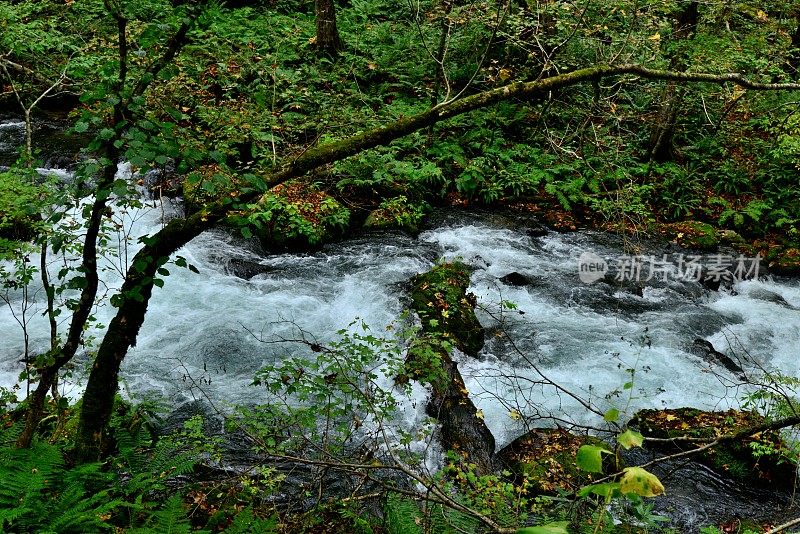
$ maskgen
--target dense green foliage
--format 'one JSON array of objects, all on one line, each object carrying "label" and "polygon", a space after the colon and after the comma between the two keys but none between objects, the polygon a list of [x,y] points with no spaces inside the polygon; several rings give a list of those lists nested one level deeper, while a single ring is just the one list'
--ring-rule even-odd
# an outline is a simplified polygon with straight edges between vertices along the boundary
[{"label": "dense green foliage", "polygon": [[[229,166],[234,173],[264,173],[283,157],[302,150],[309,143],[337,139],[425,109],[431,101],[602,62],[639,62],[655,67],[685,64],[692,70],[744,72],[761,81],[792,80],[794,59],[791,36],[797,28],[791,3],[713,3],[701,6],[690,35],[677,34],[677,22],[691,3],[594,3],[584,8],[572,2],[533,5],[504,4],[499,24],[495,8],[478,1],[445,9],[436,2],[425,2],[414,12],[393,2],[356,2],[339,12],[339,28],[346,46],[337,59],[317,55],[310,42],[314,21],[307,4],[288,2],[211,10],[191,33],[191,42],[146,97],[144,113],[154,129],[131,146],[130,160],[142,165],[163,165],[168,157],[175,158],[178,168],[193,167],[198,161]],[[653,133],[659,126],[664,90],[663,83],[611,84],[567,89],[537,103],[509,102],[444,124],[338,164],[316,177],[335,194],[369,208],[379,194],[442,202],[449,192],[466,201],[490,203],[529,197],[546,209],[572,211],[578,222],[597,224],[607,220],[620,227],[690,219],[737,230],[766,251],[773,245],[789,246],[798,239],[800,195],[796,180],[799,132],[791,92],[764,94],[704,86],[681,89],[669,162],[648,162]],[[110,75],[113,34],[99,2],[58,5],[21,3],[6,7],[6,38],[16,60],[28,66],[44,54],[50,63],[36,63],[38,73],[49,79],[66,66],[70,80],[86,88]],[[143,68],[168,31],[171,10],[149,0],[129,6],[136,53],[131,55],[131,69]],[[448,30],[443,74],[438,75],[432,58],[442,25]],[[96,109],[103,97],[88,93],[82,99]],[[145,24],[156,12],[163,23]]]}]

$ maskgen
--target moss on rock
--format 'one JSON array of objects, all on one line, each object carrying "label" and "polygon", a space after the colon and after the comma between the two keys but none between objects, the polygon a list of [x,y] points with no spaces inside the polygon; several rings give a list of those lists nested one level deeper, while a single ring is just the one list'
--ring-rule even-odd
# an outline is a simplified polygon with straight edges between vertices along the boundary
[{"label": "moss on rock", "polygon": [[468,266],[458,262],[437,264],[430,271],[411,277],[411,306],[422,322],[422,336],[415,340],[408,349],[404,373],[398,380],[415,379],[433,386],[426,412],[439,421],[441,446],[481,475],[492,472],[495,441],[478,410],[470,398],[456,363],[450,355],[453,346],[458,347],[467,354],[476,355],[484,344],[484,332],[474,312],[475,296],[467,292],[470,280]]},{"label": "moss on rock", "polygon": [[[734,441],[726,441],[694,457],[700,462],[735,479],[754,484],[790,488],[794,482],[795,465],[787,454],[789,448],[778,432],[768,431]],[[717,412],[704,411],[692,408],[642,410],[635,415],[628,425],[638,428],[645,437],[666,439],[686,436],[692,438],[711,441],[719,437],[762,425],[765,421],[762,416],[754,412],[732,410]],[[672,452],[692,449],[699,445],[698,441],[645,441],[648,447]]]},{"label": "moss on rock", "polygon": [[[563,429],[536,428],[518,438],[498,452],[497,459],[512,473],[515,484],[534,494],[554,494],[560,491],[574,492],[603,475],[595,475],[578,469],[576,455],[582,445],[600,445],[602,441],[594,437],[573,434]],[[614,455],[607,455],[606,461],[613,462]]]},{"label": "moss on rock", "polygon": [[476,301],[474,294],[467,292],[470,276],[468,266],[459,262],[437,264],[431,271],[414,276],[411,281],[412,287],[411,293],[412,307],[417,313],[425,331],[452,340],[453,344],[465,353],[474,356],[482,349],[485,341],[484,331],[474,312]]},{"label": "moss on rock", "polygon": [[794,247],[784,249],[777,253],[769,263],[769,267],[772,272],[783,275],[796,276],[800,275],[800,248],[795,248]]},{"label": "moss on rock", "polygon": [[268,249],[281,248],[304,248],[316,246],[342,235],[349,225],[351,212],[331,196],[310,184],[297,181],[292,181],[277,186],[262,196],[257,205],[253,206],[246,218],[264,247]]},{"label": "moss on rock", "polygon": [[416,235],[419,231],[419,226],[424,218],[426,212],[429,208],[427,204],[423,202],[417,203],[412,202],[405,196],[401,195],[393,198],[382,201],[378,208],[370,212],[364,224],[364,228],[369,229],[399,229]]},{"label": "moss on rock", "polygon": [[675,240],[682,246],[688,248],[708,251],[715,250],[719,245],[723,236],[715,227],[709,224],[697,221],[684,221],[665,225],[668,234],[672,234]]},{"label": "moss on rock", "polygon": [[[350,225],[350,211],[332,196],[310,184],[298,181],[291,181],[277,186],[263,194],[256,203],[241,207],[226,220],[233,226],[249,228],[260,240],[266,249],[298,248],[303,249],[316,246],[341,235]],[[245,187],[244,180],[228,169],[220,165],[214,164],[200,167],[188,175],[183,184],[184,201],[188,213],[197,212],[205,205],[227,198],[233,199],[239,196],[241,188]]]},{"label": "moss on rock", "polygon": [[[39,185],[34,184],[30,177],[12,171],[0,172],[0,241],[29,241],[40,231],[41,217],[40,212],[42,189]],[[15,247],[13,243],[0,243],[0,251]]]}]

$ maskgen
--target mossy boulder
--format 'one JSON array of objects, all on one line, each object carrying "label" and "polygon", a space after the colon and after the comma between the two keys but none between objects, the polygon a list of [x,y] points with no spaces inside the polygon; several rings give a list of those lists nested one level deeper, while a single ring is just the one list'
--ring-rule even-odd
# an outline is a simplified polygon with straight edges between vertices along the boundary
[{"label": "mossy boulder", "polygon": [[744,246],[748,243],[746,241],[740,234],[733,230],[728,229],[724,229],[719,232],[719,238],[721,243],[734,246]]},{"label": "mossy boulder", "polygon": [[453,452],[455,458],[480,475],[492,473],[495,441],[482,416],[470,397],[456,363],[451,357],[453,346],[458,347],[467,354],[476,355],[484,345],[484,332],[474,313],[475,296],[467,292],[470,276],[467,266],[458,262],[437,264],[430,271],[411,277],[411,306],[422,322],[422,333],[409,347],[403,372],[397,382],[407,381],[411,378],[432,386],[426,413],[440,422],[440,441],[444,450]]},{"label": "mossy boulder", "polygon": [[[308,183],[293,181],[278,185],[263,194],[256,203],[240,207],[239,211],[233,211],[226,221],[230,225],[242,228],[258,237],[265,249],[305,249],[316,246],[341,235],[349,226],[351,212],[329,194]],[[183,183],[184,202],[188,213],[197,212],[206,205],[223,199],[239,197],[240,189],[247,185],[243,179],[230,170],[220,165],[214,164],[200,167],[187,176]]]},{"label": "mossy boulder", "polygon": [[[512,473],[514,483],[530,494],[554,494],[560,491],[574,492],[602,476],[578,470],[576,455],[582,445],[601,445],[602,441],[595,437],[573,434],[563,429],[536,428],[521,436],[499,451],[496,457],[500,465]],[[605,455],[604,466],[612,471],[614,459],[613,455]]]},{"label": "mossy boulder", "polygon": [[[666,439],[684,437],[695,438],[694,440],[656,441],[645,441],[647,447],[671,453],[691,449],[721,436],[733,434],[765,424],[764,417],[754,412],[733,410],[723,411],[704,411],[692,408],[643,410],[635,414],[629,425],[639,430],[645,437]],[[790,458],[788,446],[777,431],[767,431],[733,440],[727,440],[714,447],[695,456],[696,460],[737,480],[757,485],[787,488],[791,488],[795,477],[795,462]]]},{"label": "mossy boulder", "polygon": [[796,276],[800,275],[800,248],[786,248],[776,254],[769,264],[770,271],[776,274],[779,274],[791,276]]},{"label": "mossy boulder", "polygon": [[697,221],[683,221],[666,225],[667,233],[672,235],[678,244],[686,248],[708,251],[716,250],[720,243],[723,235],[713,226],[709,224]]},{"label": "mossy boulder", "polygon": [[416,203],[411,201],[405,196],[400,196],[384,200],[378,207],[369,214],[363,225],[365,229],[397,229],[413,234],[419,233],[419,227],[424,218],[429,206],[423,202]]},{"label": "mossy boulder", "polygon": [[414,276],[411,280],[411,307],[418,315],[426,332],[451,340],[453,344],[466,354],[476,356],[483,347],[485,340],[484,330],[475,314],[476,297],[467,291],[470,281],[469,267],[460,262],[438,264],[427,272]]},{"label": "mossy boulder", "polygon": [[246,221],[266,249],[287,248],[305,248],[317,246],[342,235],[349,226],[351,212],[329,194],[318,189],[314,185],[296,181],[292,181],[277,186],[263,195],[246,216]]}]

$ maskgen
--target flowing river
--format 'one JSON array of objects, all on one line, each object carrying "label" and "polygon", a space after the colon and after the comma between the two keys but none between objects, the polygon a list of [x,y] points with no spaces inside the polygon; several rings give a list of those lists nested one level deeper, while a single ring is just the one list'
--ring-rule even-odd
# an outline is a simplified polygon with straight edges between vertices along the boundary
[{"label": "flowing river", "polygon": [[[290,344],[263,344],[259,339],[293,339],[305,332],[323,342],[333,339],[357,317],[381,334],[404,310],[405,281],[442,259],[460,259],[473,268],[471,290],[478,296],[480,322],[489,329],[488,342],[477,360],[460,356],[460,371],[500,448],[522,432],[516,412],[531,417],[545,417],[591,425],[599,422],[571,397],[543,385],[534,368],[571,392],[590,400],[603,410],[614,407],[629,415],[636,409],[691,406],[708,410],[740,406],[748,388],[736,387],[736,373],[692,350],[694,339],[703,338],[738,362],[747,374],[766,368],[797,376],[800,337],[800,280],[763,278],[739,282],[727,289],[711,292],[695,282],[678,280],[650,281],[640,284],[604,282],[582,283],[578,275],[578,258],[587,250],[610,260],[624,255],[622,239],[598,232],[533,233],[520,220],[491,213],[435,212],[425,231],[415,238],[399,233],[372,233],[326,246],[317,253],[265,255],[252,245],[221,230],[205,232],[178,252],[200,272],[172,266],[162,289],[156,288],[136,347],[131,350],[122,369],[123,391],[132,398],[163,397],[175,406],[198,397],[201,392],[217,403],[258,402],[262,391],[249,385],[256,370],[296,349]],[[114,215],[128,244],[110,249],[102,277],[106,288],[120,287],[119,267],[136,251],[136,237],[154,232],[181,208],[166,200]],[[13,387],[21,369],[23,338],[20,326],[22,294],[8,293],[10,304],[0,307],[0,387]],[[33,307],[26,311],[32,352],[44,351],[49,345],[47,321],[41,316],[42,293],[32,292]],[[85,354],[63,388],[73,397],[80,391]],[[420,388],[418,401],[408,406],[408,425],[422,416],[424,392]],[[113,309],[106,303],[96,310],[99,323],[107,324]],[[646,252],[661,257],[665,245],[643,242]],[[491,334],[505,329],[513,343]],[[0,134],[18,127],[0,122]],[[633,388],[622,388],[632,378],[628,369],[634,369]],[[692,522],[708,519],[697,511]]]}]

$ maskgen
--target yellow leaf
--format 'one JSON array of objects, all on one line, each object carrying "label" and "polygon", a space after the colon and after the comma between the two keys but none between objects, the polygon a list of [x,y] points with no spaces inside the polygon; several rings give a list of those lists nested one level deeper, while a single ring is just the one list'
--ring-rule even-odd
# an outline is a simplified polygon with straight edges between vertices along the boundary
[{"label": "yellow leaf", "polygon": [[634,493],[642,497],[654,497],[664,493],[664,488],[657,476],[639,467],[629,467],[624,470],[624,474],[620,480],[620,490],[624,493]]},{"label": "yellow leaf", "polygon": [[617,439],[620,445],[624,447],[627,450],[633,447],[641,447],[644,441],[644,437],[638,432],[628,429],[623,433],[619,435]]},{"label": "yellow leaf", "polygon": [[483,420],[484,420],[484,414],[482,410],[480,409],[478,409],[475,414],[478,419]]},{"label": "yellow leaf", "polygon": [[657,41],[658,41],[662,38],[661,37],[659,33],[656,33],[647,38],[650,40]]},{"label": "yellow leaf", "polygon": [[521,416],[520,412],[515,409],[514,409],[509,412],[509,417],[513,419],[514,420],[520,420],[522,416]]}]

